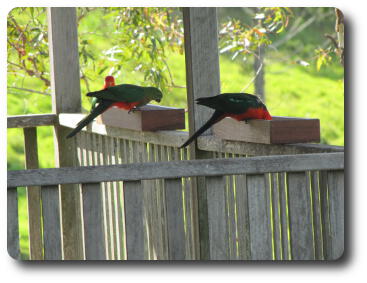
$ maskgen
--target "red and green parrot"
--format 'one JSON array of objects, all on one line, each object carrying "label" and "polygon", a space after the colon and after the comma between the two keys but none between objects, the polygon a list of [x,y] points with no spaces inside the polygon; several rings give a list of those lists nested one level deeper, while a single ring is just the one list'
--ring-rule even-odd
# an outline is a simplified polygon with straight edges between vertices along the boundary
[{"label": "red and green parrot", "polygon": [[245,93],[225,93],[216,96],[197,98],[197,104],[206,106],[215,110],[213,114],[209,120],[186,141],[180,148],[186,147],[188,145],[198,137],[214,124],[220,121],[226,117],[230,117],[239,121],[246,121],[253,119],[273,120],[267,109],[264,103],[257,96]]},{"label": "red and green parrot", "polygon": [[98,91],[87,93],[87,97],[93,97],[97,98],[98,105],[91,110],[90,114],[83,119],[78,123],[76,128],[67,135],[67,138],[73,137],[76,134],[84,127],[89,124],[92,120],[105,111],[109,108],[113,106],[130,111],[146,104],[153,100],[160,102],[163,96],[162,92],[158,89],[154,87],[145,87],[129,84],[119,84],[121,85],[111,86],[105,89]]}]

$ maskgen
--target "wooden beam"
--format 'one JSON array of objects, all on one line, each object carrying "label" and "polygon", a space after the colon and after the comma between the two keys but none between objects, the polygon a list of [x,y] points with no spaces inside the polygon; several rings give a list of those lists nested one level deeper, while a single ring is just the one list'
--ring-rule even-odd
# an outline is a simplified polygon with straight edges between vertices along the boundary
[{"label": "wooden beam", "polygon": [[235,141],[223,140],[217,137],[212,135],[208,136],[202,136],[198,138],[198,148],[202,150],[211,151],[231,153],[238,154],[246,154],[256,156],[267,155],[300,154],[310,153],[337,152],[344,152],[344,147],[318,144],[303,143],[295,144],[284,144],[280,145],[274,144],[264,144],[254,143],[239,141]]},{"label": "wooden beam", "polygon": [[8,171],[8,187],[34,185],[68,184],[79,183],[92,183],[110,181],[118,181],[122,180],[127,181],[143,180],[165,178],[173,178],[203,176],[212,176],[246,174],[259,174],[273,172],[301,172],[309,170],[344,170],[344,153],[330,153],[326,154],[309,154],[293,156],[292,155],[272,156],[268,156],[245,158],[216,159],[200,160],[138,163],[103,166],[93,166],[56,168],[44,169]]},{"label": "wooden beam", "polygon": [[[79,66],[78,40],[77,33],[76,8],[48,8],[48,26],[50,57],[52,97],[52,109],[54,113],[77,113],[81,111],[80,79]],[[60,189],[61,198],[62,240],[63,245],[64,259],[73,259],[75,260],[84,258],[82,246],[82,226],[80,206],[80,194],[78,189],[73,185],[62,185]],[[55,159],[56,167],[75,166],[75,161],[76,149],[74,140],[64,139],[70,130],[61,126],[55,126]]]},{"label": "wooden beam", "polygon": [[43,231],[44,247],[44,260],[62,260],[62,240],[60,220],[60,208],[59,189],[57,185],[53,185],[51,186],[45,186],[41,187],[42,205],[42,210],[44,233]]},{"label": "wooden beam", "polygon": [[18,208],[18,195],[16,187],[10,187],[7,192],[7,246],[8,254],[14,259],[19,260],[20,258],[19,232]]},{"label": "wooden beam", "polygon": [[[220,85],[218,43],[217,18],[216,7],[209,7],[191,8],[187,7],[183,9],[185,52],[186,74],[187,96],[189,115],[189,131],[191,135],[203,125],[209,118],[212,111],[208,108],[196,105],[195,101],[197,98],[216,95],[220,93]],[[200,259],[209,259],[208,214],[206,203],[205,178],[195,178],[192,183],[193,187],[193,195],[194,231],[196,245],[200,245]],[[209,158],[208,153],[198,150],[195,142],[190,145],[190,159]],[[196,256],[199,257],[199,249],[196,247]],[[211,134],[211,128],[206,132]]]},{"label": "wooden beam", "polygon": [[[26,187],[28,210],[28,216],[29,236],[30,248],[29,246],[31,260],[43,260],[43,254],[42,232],[41,215],[41,189],[38,185],[34,187]],[[25,165],[26,169],[35,169],[39,168],[38,155],[37,134],[37,130],[36,126],[31,128],[24,128],[24,140],[25,148],[24,146],[25,156]]]},{"label": "wooden beam", "polygon": [[29,127],[46,126],[55,125],[57,122],[57,115],[55,114],[30,114],[26,115],[20,115],[8,116],[7,119],[7,128],[25,128]]},{"label": "wooden beam", "polygon": [[[158,131],[154,132],[146,131],[140,131],[129,129],[125,129],[103,125],[96,122],[92,122],[86,127],[81,130],[94,133],[101,135],[123,139],[148,143],[178,147],[183,144],[188,137],[188,133],[183,131]],[[83,114],[70,114],[64,113],[59,115],[59,119],[60,125],[71,128],[75,128],[78,122],[86,116]]]},{"label": "wooden beam", "polygon": [[[202,151],[214,151],[238,154],[246,154],[259,156],[263,155],[298,154],[309,153],[336,152],[343,152],[345,147],[337,146],[318,144],[303,143],[278,145],[251,143],[247,142],[223,140],[212,135],[206,135],[198,138],[198,148]],[[183,144],[188,137],[188,132],[182,131],[158,131],[154,132],[144,131],[137,131],[107,126],[92,122],[89,126],[85,127],[83,131],[104,135],[138,141],[169,146],[178,147]],[[60,125],[71,128],[75,128],[79,121],[86,116],[83,114],[73,114],[63,113],[59,115]]]}]

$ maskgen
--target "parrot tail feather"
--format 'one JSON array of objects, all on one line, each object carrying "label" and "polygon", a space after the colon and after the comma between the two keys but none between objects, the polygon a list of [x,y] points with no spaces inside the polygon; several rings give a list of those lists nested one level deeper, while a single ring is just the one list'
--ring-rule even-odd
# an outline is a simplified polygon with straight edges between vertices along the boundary
[{"label": "parrot tail feather", "polygon": [[192,142],[199,136],[203,133],[214,124],[220,121],[227,116],[226,115],[226,114],[220,111],[216,110],[208,121],[198,130],[181,146],[178,148],[183,148],[190,144]]},{"label": "parrot tail feather", "polygon": [[84,118],[78,123],[76,128],[69,133],[66,137],[66,138],[70,138],[74,136],[93,120],[95,118],[109,108],[113,103],[113,101],[101,101],[96,108],[94,108],[92,112]]}]

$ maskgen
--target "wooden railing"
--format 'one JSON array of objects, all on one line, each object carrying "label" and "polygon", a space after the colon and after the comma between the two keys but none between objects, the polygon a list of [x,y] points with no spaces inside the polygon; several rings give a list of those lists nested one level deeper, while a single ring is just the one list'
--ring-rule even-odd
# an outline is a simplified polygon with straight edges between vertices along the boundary
[{"label": "wooden railing", "polygon": [[[187,137],[186,132],[164,131],[155,133],[134,131],[107,127],[94,122],[74,139],[77,149],[76,163],[83,167],[26,170],[8,172],[8,250],[14,257],[18,257],[19,249],[16,197],[16,187],[25,186],[32,197],[28,202],[35,211],[29,215],[31,258],[48,259],[61,259],[68,248],[65,242],[62,247],[61,234],[59,184],[82,184],[71,187],[80,191],[82,196],[81,215],[82,234],[78,240],[83,247],[83,259],[200,259],[199,247],[202,235],[198,235],[198,221],[196,211],[195,192],[192,182],[194,176],[205,176],[205,192],[207,196],[208,258],[213,259],[337,259],[343,252],[343,241],[344,153],[303,154],[304,152],[327,151],[341,151],[340,147],[325,147],[314,145],[294,145],[272,146],[221,141],[211,136],[202,137],[199,142],[199,148],[213,149],[210,160],[190,160],[188,150],[178,148]],[[36,117],[8,117],[8,126],[45,125],[57,123],[57,119],[42,115]],[[79,114],[60,114],[59,124],[73,128],[80,118]],[[280,156],[244,157],[253,154],[257,145],[261,156],[274,152]],[[31,147],[26,147],[26,156],[30,157]],[[288,151],[293,155],[281,155]],[[209,145],[202,144],[209,139]]]},{"label": "wooden railing", "polygon": [[[188,228],[183,199],[182,178],[198,176],[206,176],[206,190],[208,201],[208,215],[210,259],[336,259],[342,255],[344,244],[344,230],[343,205],[344,185],[343,181],[344,153],[330,153],[293,156],[276,156],[224,159],[138,163],[125,165],[95,166],[72,168],[39,169],[15,171],[8,172],[8,203],[16,203],[16,186],[41,186],[44,230],[44,245],[45,259],[61,259],[60,222],[58,211],[59,206],[57,184],[80,183],[83,197],[84,238],[86,259],[105,259],[107,242],[103,229],[106,225],[103,215],[102,191],[99,183],[109,181],[123,181],[123,189],[119,201],[123,199],[123,211],[115,211],[124,215],[119,228],[123,235],[119,235],[121,254],[121,259],[150,259],[150,250],[157,252],[156,248],[165,244],[166,254],[160,259],[196,259],[186,254],[191,241],[187,241]],[[158,229],[154,225],[152,204],[155,200],[144,197],[144,190],[155,190],[143,183],[156,179],[163,180],[165,223],[161,223],[167,230],[167,239],[152,237],[156,232],[147,229]],[[17,206],[11,205],[8,207],[10,238],[11,243],[15,242],[17,226],[16,212]],[[235,195],[229,195],[224,176],[235,174],[234,181],[241,179],[241,186],[235,186]],[[234,214],[228,214],[230,206],[235,210]]]}]

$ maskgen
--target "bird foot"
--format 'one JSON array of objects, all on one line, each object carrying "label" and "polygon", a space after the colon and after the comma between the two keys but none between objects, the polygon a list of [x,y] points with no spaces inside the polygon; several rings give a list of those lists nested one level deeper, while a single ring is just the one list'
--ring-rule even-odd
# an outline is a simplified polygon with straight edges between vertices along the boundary
[{"label": "bird foot", "polygon": [[133,113],[138,110],[136,107],[133,108],[128,111],[128,113],[129,115],[132,111]]}]

